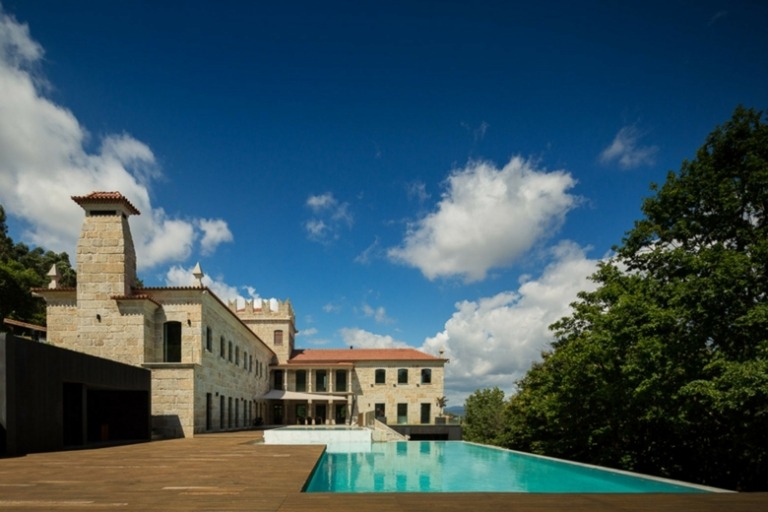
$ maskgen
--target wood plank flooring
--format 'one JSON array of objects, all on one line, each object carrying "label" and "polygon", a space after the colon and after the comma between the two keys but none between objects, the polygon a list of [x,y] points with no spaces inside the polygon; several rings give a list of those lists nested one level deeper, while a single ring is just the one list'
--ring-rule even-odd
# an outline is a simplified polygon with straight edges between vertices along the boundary
[{"label": "wood plank flooring", "polygon": [[0,458],[0,510],[91,511],[139,510],[150,511],[222,511],[319,512],[326,511],[405,512],[546,511],[635,511],[768,512],[768,493],[687,495],[663,494],[608,495],[598,494],[567,494],[458,493],[442,494],[396,493],[362,494],[302,493],[301,488],[322,452],[322,446],[293,446],[263,445],[260,431],[203,435],[192,438],[73,451],[37,454],[14,458]]}]

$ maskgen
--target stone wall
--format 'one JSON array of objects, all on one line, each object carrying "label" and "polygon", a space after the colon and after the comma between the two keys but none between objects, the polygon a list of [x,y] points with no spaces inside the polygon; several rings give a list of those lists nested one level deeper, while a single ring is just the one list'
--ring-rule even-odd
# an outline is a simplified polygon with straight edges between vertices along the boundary
[{"label": "stone wall", "polygon": [[195,389],[195,365],[155,363],[146,365],[152,372],[152,425],[153,435],[158,434],[165,438],[184,437],[192,437],[194,432],[194,402],[193,398]]},{"label": "stone wall", "polygon": [[[272,349],[276,355],[278,363],[286,363],[290,358],[294,346],[296,330],[294,313],[290,301],[283,302],[265,300],[261,301],[247,301],[244,308],[238,310],[234,301],[229,301],[229,308],[268,346]],[[275,344],[275,332],[278,330],[282,331],[282,344]]]},{"label": "stone wall", "polygon": [[[434,423],[434,419],[440,413],[436,400],[444,395],[444,369],[442,361],[371,361],[356,363],[353,384],[353,391],[358,397],[358,413],[363,413],[374,410],[376,402],[385,404],[385,415],[389,424],[397,423],[397,403],[408,403],[407,424],[421,424],[421,404],[430,404],[430,423]],[[384,384],[375,384],[375,369],[386,369],[386,378]],[[431,384],[421,384],[421,369],[431,369]],[[408,384],[398,383],[398,371],[401,367],[408,370]]]}]

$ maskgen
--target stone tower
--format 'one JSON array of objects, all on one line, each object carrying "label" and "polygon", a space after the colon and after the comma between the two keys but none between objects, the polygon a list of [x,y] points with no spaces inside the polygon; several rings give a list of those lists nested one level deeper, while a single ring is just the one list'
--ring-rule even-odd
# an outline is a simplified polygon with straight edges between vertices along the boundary
[{"label": "stone tower", "polygon": [[124,361],[123,357],[115,357],[121,349],[117,347],[124,338],[124,326],[115,298],[130,296],[136,281],[136,256],[127,216],[141,214],[120,192],[94,192],[86,196],[76,196],[71,198],[85,210],[85,217],[77,247],[77,327],[78,345],[87,352],[96,355]]},{"label": "stone tower", "polygon": [[279,301],[274,300],[261,300],[255,305],[253,300],[246,301],[244,309],[237,310],[236,301],[230,301],[229,306],[246,325],[263,340],[266,345],[274,352],[277,358],[277,363],[284,364],[291,358],[295,343],[295,336],[297,332],[295,325],[295,315],[290,300]]}]

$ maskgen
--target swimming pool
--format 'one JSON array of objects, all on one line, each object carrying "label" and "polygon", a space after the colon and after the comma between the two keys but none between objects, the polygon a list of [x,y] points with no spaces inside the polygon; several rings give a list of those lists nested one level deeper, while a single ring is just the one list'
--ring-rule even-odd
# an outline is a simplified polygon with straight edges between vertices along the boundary
[{"label": "swimming pool", "polygon": [[459,441],[409,441],[405,442],[373,443],[369,452],[342,453],[324,453],[305,488],[305,492],[456,492],[617,493],[667,492],[678,493],[712,492],[716,489],[631,474]]}]

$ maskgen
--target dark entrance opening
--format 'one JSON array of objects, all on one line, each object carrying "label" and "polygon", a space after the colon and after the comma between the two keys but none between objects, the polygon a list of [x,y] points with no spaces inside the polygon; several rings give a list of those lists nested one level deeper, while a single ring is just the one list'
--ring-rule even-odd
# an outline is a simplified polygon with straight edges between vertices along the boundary
[{"label": "dark entrance opening", "polygon": [[142,415],[137,415],[134,411],[144,411],[149,409],[149,396],[147,392],[141,391],[91,389],[86,391],[87,429],[87,443],[146,439],[149,435],[149,426]]},{"label": "dark entrance opening", "polygon": [[63,447],[80,446],[85,444],[85,431],[84,427],[85,419],[85,402],[86,398],[84,385],[77,383],[63,383]]}]

